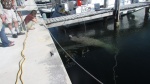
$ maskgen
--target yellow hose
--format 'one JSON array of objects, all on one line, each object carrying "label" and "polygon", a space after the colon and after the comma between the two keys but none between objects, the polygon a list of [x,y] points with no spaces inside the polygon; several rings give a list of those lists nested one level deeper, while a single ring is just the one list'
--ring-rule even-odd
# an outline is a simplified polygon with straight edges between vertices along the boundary
[{"label": "yellow hose", "polygon": [[17,73],[15,84],[18,84],[19,79],[21,83],[22,84],[24,84],[22,79],[23,69],[23,65],[25,61],[26,57],[25,59],[24,51],[26,46],[26,41],[28,36],[28,32],[26,32],[26,36],[23,42],[23,48],[21,52],[22,59],[19,61],[19,69]]}]

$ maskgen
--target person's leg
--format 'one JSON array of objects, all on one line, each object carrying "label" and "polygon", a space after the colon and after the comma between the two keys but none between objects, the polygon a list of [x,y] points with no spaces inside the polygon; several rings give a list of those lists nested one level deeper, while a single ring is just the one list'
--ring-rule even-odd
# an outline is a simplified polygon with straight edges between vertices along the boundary
[{"label": "person's leg", "polygon": [[7,25],[11,33],[14,34],[13,28],[12,27],[12,23],[7,23]]},{"label": "person's leg", "polygon": [[14,21],[15,30],[17,31],[17,35],[24,35],[26,33],[24,33],[19,30],[19,26],[17,21]]},{"label": "person's leg", "polygon": [[13,21],[14,23],[15,29],[17,33],[20,33],[19,26],[17,21]]},{"label": "person's leg", "polygon": [[16,33],[15,32],[12,27],[12,23],[8,23],[8,27],[11,32],[13,38],[17,38],[18,37]]},{"label": "person's leg", "polygon": [[26,24],[26,26],[28,30],[31,30],[36,29],[32,26],[36,23],[32,21],[31,21],[30,22]]},{"label": "person's leg", "polygon": [[13,17],[12,16],[11,10],[9,10],[5,9],[4,12],[6,16],[6,23],[13,37],[13,38],[17,38],[17,34],[16,33],[13,29],[12,24]]},{"label": "person's leg", "polygon": [[22,11],[19,11],[17,12],[21,20],[21,22],[23,22],[23,18],[21,12]]},{"label": "person's leg", "polygon": [[18,21],[17,16],[13,9],[11,9],[12,16],[13,24],[14,22],[15,29],[17,33],[20,33]]},{"label": "person's leg", "polygon": [[2,40],[2,46],[5,47],[9,46],[10,44],[10,42],[7,37],[5,33],[5,29],[4,26],[3,26],[0,32],[1,42]]}]

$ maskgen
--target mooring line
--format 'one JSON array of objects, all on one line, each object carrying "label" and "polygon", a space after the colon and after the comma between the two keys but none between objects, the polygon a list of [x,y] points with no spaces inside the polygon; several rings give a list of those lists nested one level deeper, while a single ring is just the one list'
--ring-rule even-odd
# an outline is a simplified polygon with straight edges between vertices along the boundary
[{"label": "mooring line", "polygon": [[[71,59],[82,69],[89,75],[99,83],[101,84],[105,84],[103,82],[98,79],[88,71],[82,66],[72,57],[71,56],[59,43],[51,33],[49,30],[49,32],[50,34],[54,40],[59,46]],[[84,21],[82,20],[84,22],[84,26],[86,29],[86,25]],[[47,26],[45,25],[44,26],[47,30]],[[64,20],[64,23],[66,26],[65,22]]]},{"label": "mooring line", "polygon": [[68,53],[67,52],[59,43],[54,37],[51,33],[50,31],[50,34],[55,41],[59,46],[71,59],[82,69],[93,78],[98,82],[101,84],[105,84],[102,82],[93,75],[82,66],[73,58],[72,58],[70,54]]}]

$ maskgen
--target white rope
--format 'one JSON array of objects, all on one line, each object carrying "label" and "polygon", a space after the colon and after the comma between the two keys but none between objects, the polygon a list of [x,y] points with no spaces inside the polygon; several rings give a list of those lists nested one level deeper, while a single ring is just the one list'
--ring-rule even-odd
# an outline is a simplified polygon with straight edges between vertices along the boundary
[{"label": "white rope", "polygon": [[[61,48],[72,60],[82,69],[93,78],[98,82],[101,84],[105,84],[102,82],[89,72],[82,66],[75,60],[74,59],[74,58],[65,51],[66,50],[62,48],[64,47],[61,47],[61,46],[54,37],[51,33],[50,33],[52,37],[53,37],[55,41]],[[86,26],[85,22],[83,18],[81,18],[84,23],[85,33],[86,31]],[[65,22],[64,23],[65,25]]]},{"label": "white rope", "polygon": [[50,34],[55,41],[59,46],[71,59],[82,69],[93,78],[98,82],[101,84],[105,84],[99,80],[89,72],[83,67],[75,60],[73,59],[75,58],[70,57],[72,56],[68,54],[65,50],[58,42],[51,33],[50,31]]},{"label": "white rope", "polygon": [[[49,32],[52,37],[54,40],[59,46],[71,59],[82,69],[93,78],[99,83],[101,84],[105,84],[102,82],[89,72],[83,67],[75,60],[73,60],[75,59],[70,56],[72,55],[69,55],[66,51],[59,43],[54,37],[51,33],[52,32]],[[46,28],[47,28],[45,24],[44,26]]]},{"label": "white rope", "polygon": [[[50,31],[50,34],[55,41],[59,46],[71,59],[82,69],[93,78],[98,82],[101,84],[105,84],[102,82],[89,72],[75,60],[73,59],[75,58],[70,57],[72,56],[68,54],[65,50],[64,48],[63,50],[63,48],[54,37],[51,33]],[[115,69],[117,66],[118,65],[117,60],[117,56],[119,52],[119,50],[114,57],[115,61],[115,66],[114,64],[113,70],[114,74],[113,72],[114,76],[113,78],[115,82],[115,84],[116,84],[116,73]],[[84,20],[82,18],[82,21],[84,22],[84,26],[86,29],[86,25]],[[66,19],[64,22],[64,26],[65,24]],[[45,27],[46,29],[46,24]]]},{"label": "white rope", "polygon": [[[59,43],[54,37],[51,33],[50,31],[50,34],[53,38],[55,41],[59,46],[71,59],[82,69],[93,78],[98,82],[101,84],[102,84],[104,83],[99,80],[89,72],[83,67],[72,57],[71,58],[71,54],[70,56],[66,51]],[[84,21],[84,25],[86,29],[86,27],[85,22],[82,18],[82,21]],[[64,23],[65,25],[65,20]]]}]

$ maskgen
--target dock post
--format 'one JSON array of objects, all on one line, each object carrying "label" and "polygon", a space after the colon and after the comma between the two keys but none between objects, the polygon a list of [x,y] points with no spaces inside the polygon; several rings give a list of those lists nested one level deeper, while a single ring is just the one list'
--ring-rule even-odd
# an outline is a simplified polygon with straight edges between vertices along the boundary
[{"label": "dock post", "polygon": [[104,17],[103,20],[103,26],[106,30],[107,28],[107,17]]},{"label": "dock post", "polygon": [[149,16],[149,7],[146,7],[145,10],[144,23],[147,23]]},{"label": "dock post", "polygon": [[119,23],[120,25],[119,20],[120,12],[119,14],[120,10],[120,0],[115,0],[115,8],[113,12],[114,20],[114,29],[115,31],[119,29]]},{"label": "dock post", "polygon": [[107,8],[108,6],[108,0],[104,0],[104,8]]},{"label": "dock post", "polygon": [[130,0],[131,2],[132,5],[134,2],[134,0]]}]

